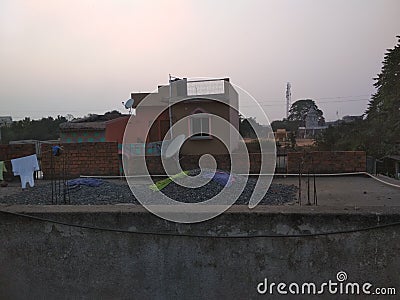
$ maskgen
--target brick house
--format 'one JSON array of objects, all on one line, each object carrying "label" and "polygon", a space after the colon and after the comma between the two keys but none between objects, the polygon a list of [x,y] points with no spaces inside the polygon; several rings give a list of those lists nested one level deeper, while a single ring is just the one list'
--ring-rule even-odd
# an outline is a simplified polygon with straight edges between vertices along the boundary
[{"label": "brick house", "polygon": [[129,115],[124,115],[115,111],[101,115],[91,115],[87,117],[60,124],[60,143],[73,143],[96,142],[115,142],[122,143],[124,131],[127,123],[129,119]]},{"label": "brick house", "polygon": [[[149,143],[162,141],[166,135],[171,125],[175,125],[185,117],[189,117],[183,132],[188,139],[183,145],[180,152],[184,154],[203,154],[207,153],[218,154],[227,153],[227,149],[220,140],[213,135],[217,132],[234,148],[238,144],[239,138],[232,129],[225,125],[221,125],[219,117],[228,122],[239,131],[238,94],[230,83],[228,78],[222,79],[196,80],[190,81],[185,78],[171,81],[170,85],[158,87],[157,92],[153,93],[132,93],[131,97],[134,101],[135,116],[132,120],[134,129],[129,131],[129,136],[126,137],[128,143]],[[172,132],[172,136],[165,138],[170,140],[176,137]]]},{"label": "brick house", "polygon": [[[185,125],[184,133],[186,137],[190,137],[181,148],[181,154],[202,154],[206,153],[219,154],[227,153],[226,146],[212,135],[217,132],[233,147],[238,144],[239,138],[230,128],[219,125],[218,118],[209,116],[204,114],[215,115],[232,124],[233,128],[239,129],[238,94],[227,79],[216,79],[189,81],[185,79],[173,81],[168,85],[158,87],[157,92],[151,93],[132,93],[134,115],[123,115],[116,111],[100,115],[91,115],[87,117],[60,124],[60,143],[107,142],[117,142],[120,155],[124,146],[134,155],[160,155],[162,142],[165,138],[169,141],[177,136],[166,136],[171,124],[175,124],[186,117],[191,117]],[[123,145],[124,133],[128,125],[129,130]],[[202,133],[192,134],[200,130]]]}]

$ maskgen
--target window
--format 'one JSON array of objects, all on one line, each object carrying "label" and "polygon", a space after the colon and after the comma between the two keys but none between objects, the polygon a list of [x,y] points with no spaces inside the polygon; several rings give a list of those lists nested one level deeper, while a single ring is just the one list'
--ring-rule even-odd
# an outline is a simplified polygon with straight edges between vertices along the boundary
[{"label": "window", "polygon": [[191,132],[192,138],[196,139],[206,138],[210,138],[210,120],[209,116],[206,115],[201,113],[198,113],[191,116]]}]

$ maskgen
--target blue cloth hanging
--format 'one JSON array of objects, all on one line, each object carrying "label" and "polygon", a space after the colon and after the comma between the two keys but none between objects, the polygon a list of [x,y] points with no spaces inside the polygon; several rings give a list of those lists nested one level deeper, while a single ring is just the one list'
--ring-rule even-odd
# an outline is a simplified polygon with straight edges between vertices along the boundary
[{"label": "blue cloth hanging", "polygon": [[59,146],[52,146],[52,152],[53,156],[59,156],[61,153],[61,147]]}]

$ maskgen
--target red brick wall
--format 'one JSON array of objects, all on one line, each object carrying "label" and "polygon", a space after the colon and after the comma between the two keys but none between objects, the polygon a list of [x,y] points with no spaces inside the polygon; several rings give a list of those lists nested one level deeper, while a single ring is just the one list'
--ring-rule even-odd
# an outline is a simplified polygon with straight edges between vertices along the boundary
[{"label": "red brick wall", "polygon": [[[119,163],[117,143],[113,142],[100,142],[98,143],[70,143],[62,144],[67,163],[66,168],[66,174],[68,178],[76,177],[80,175],[119,175]],[[287,158],[287,169],[288,173],[299,173],[299,163],[303,160],[302,172],[331,173],[354,172],[362,172],[366,171],[366,153],[362,151],[337,151],[333,152],[325,151],[307,153],[299,152],[289,152]],[[7,160],[24,156],[30,155],[35,153],[35,145],[23,144],[21,145],[0,145],[0,160]],[[45,179],[49,179],[51,172],[50,166],[51,162],[51,145],[46,144],[42,144],[42,154],[41,167]],[[146,158],[148,170],[152,174],[164,174],[160,156],[149,156]],[[188,170],[198,168],[199,155],[184,155],[180,162],[183,169]],[[214,155],[219,168],[223,170],[230,170],[230,155]],[[250,153],[250,173],[255,173],[259,172],[260,160],[260,154]],[[55,174],[60,174],[62,170],[62,157],[53,157],[55,170]],[[4,174],[6,178],[12,178],[11,163],[7,161],[6,166],[9,172]],[[238,161],[243,161],[238,157],[234,157]]]},{"label": "red brick wall", "polygon": [[13,178],[12,168],[10,160],[13,159],[22,157],[34,154],[36,153],[35,145],[33,144],[0,144],[0,161],[5,161],[6,167],[8,172],[4,172],[4,178],[7,180],[11,180],[9,179]]},{"label": "red brick wall", "polygon": [[289,152],[287,158],[287,173],[299,173],[299,165],[302,161],[302,172],[305,173],[309,172],[312,173],[334,173],[357,172],[366,172],[366,153],[363,151],[319,151],[315,152],[310,152],[306,153],[300,152]]},{"label": "red brick wall", "polygon": [[64,150],[61,156],[53,156],[50,150],[52,145],[46,144],[42,144],[42,158],[41,163],[44,179],[50,179],[52,174],[51,161],[53,158],[54,174],[58,178],[63,174],[63,159],[66,161],[65,174],[68,178],[78,177],[80,175],[119,175],[119,163],[117,143],[115,142],[92,142],[90,143],[69,143],[61,144]]}]

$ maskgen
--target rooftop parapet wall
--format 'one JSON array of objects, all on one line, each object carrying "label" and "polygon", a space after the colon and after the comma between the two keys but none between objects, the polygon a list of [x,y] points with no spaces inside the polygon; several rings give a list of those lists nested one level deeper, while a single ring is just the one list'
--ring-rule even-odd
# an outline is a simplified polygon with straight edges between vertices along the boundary
[{"label": "rooftop parapet wall", "polygon": [[315,174],[328,173],[330,174],[335,173],[360,172],[366,172],[366,153],[363,151],[317,151],[313,152],[289,152],[287,156],[287,173],[299,173],[300,167],[303,173],[317,173]]},{"label": "rooftop parapet wall", "polygon": [[[66,226],[5,214],[0,216],[0,238],[3,242],[0,248],[0,296],[5,299],[132,299],[254,299],[258,297],[257,285],[266,278],[271,282],[314,282],[318,284],[331,280],[337,283],[336,274],[340,271],[347,272],[347,282],[371,282],[374,287],[400,287],[398,272],[400,265],[400,226],[392,226],[343,234],[296,237],[215,238],[190,236],[195,235],[226,236],[308,234],[370,227],[400,221],[400,212],[398,208],[331,209],[324,207],[258,207],[251,211],[244,207],[235,207],[215,219],[195,224],[178,224],[165,221],[145,211],[142,207],[122,206],[46,206],[2,206],[2,210],[74,224],[142,232],[169,233],[177,235],[136,234]],[[338,295],[329,295],[326,288],[323,298],[336,299]],[[296,299],[310,299],[309,295],[291,296]]]}]

